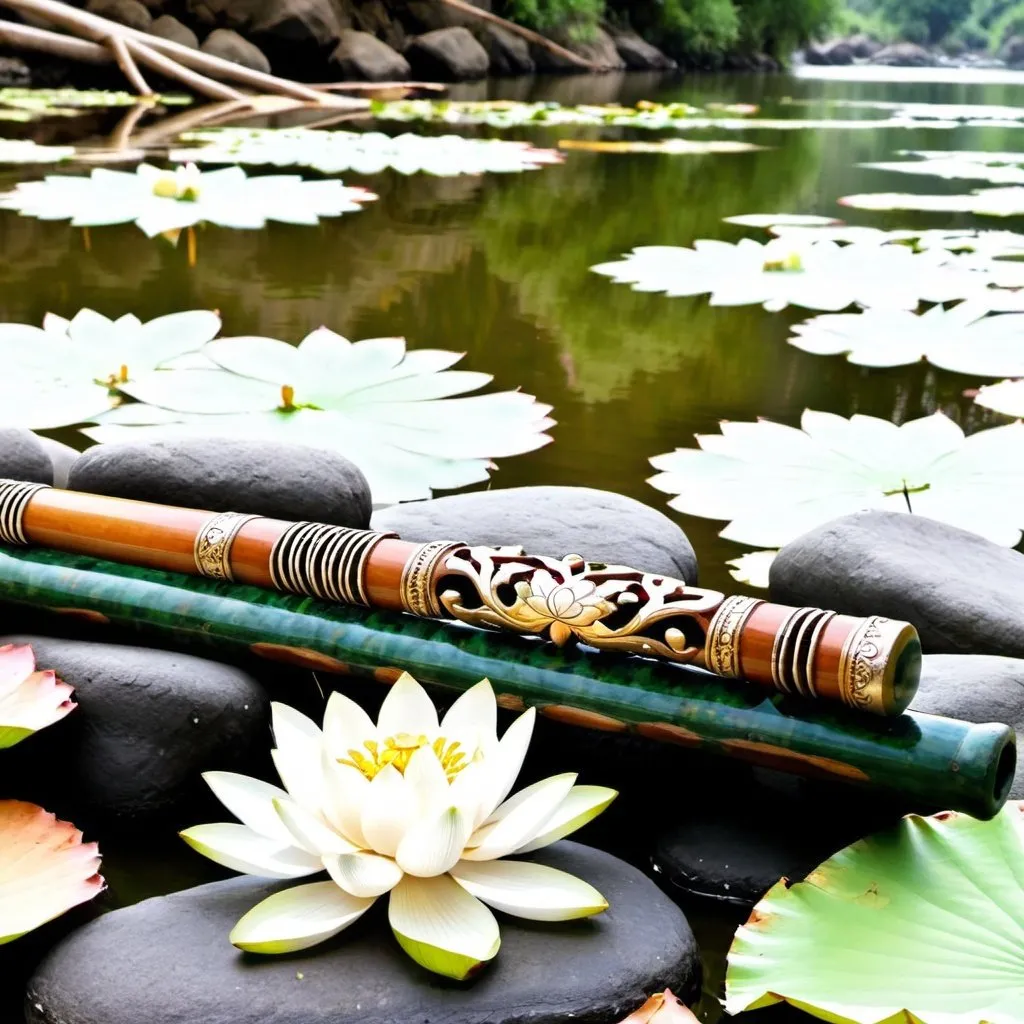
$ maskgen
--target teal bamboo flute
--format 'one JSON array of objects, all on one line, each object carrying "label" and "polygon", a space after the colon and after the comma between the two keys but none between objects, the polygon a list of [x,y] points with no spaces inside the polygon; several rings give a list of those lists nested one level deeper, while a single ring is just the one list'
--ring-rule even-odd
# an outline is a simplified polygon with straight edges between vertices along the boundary
[{"label": "teal bamboo flute", "polygon": [[52,551],[0,549],[0,600],[127,627],[160,640],[254,654],[328,672],[370,674],[387,683],[406,670],[424,682],[462,691],[486,676],[507,708],[534,706],[546,717],[594,729],[627,732],[801,774],[863,785],[899,799],[909,809],[952,809],[989,819],[1005,803],[1015,768],[1014,731],[1004,724],[976,724],[911,713],[885,719],[832,711],[826,706],[766,692],[689,667],[551,645],[507,634],[330,603],[256,587],[136,567]]}]

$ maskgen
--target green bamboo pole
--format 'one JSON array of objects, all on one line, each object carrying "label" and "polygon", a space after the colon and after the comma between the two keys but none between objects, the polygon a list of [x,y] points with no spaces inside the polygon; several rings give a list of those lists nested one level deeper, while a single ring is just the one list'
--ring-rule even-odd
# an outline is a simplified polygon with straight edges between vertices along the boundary
[{"label": "green bamboo pole", "polygon": [[174,642],[257,654],[320,669],[366,674],[391,682],[403,670],[424,682],[461,691],[488,677],[504,707],[536,706],[547,717],[599,729],[629,732],[799,774],[859,784],[900,800],[910,810],[960,810],[987,820],[1005,803],[1015,768],[1015,737],[1012,728],[910,713],[894,718],[863,717],[792,699],[689,667],[577,649],[560,649],[523,638],[392,613],[331,604],[254,587],[146,569],[53,551],[0,548],[0,600],[22,606],[78,614]]}]

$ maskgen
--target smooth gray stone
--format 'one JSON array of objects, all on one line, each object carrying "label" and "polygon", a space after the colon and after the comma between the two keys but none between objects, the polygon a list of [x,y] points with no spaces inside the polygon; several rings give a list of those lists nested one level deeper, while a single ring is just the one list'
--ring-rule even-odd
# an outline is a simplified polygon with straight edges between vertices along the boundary
[{"label": "smooth gray stone", "polygon": [[54,480],[54,464],[42,439],[29,430],[18,428],[0,428],[0,478],[39,483],[52,484]]},{"label": "smooth gray stone", "polygon": [[466,27],[457,26],[432,31],[411,39],[405,48],[405,55],[416,77],[427,80],[462,81],[486,77],[490,67],[490,59],[487,52]]},{"label": "smooth gray stone", "polygon": [[78,459],[81,453],[75,449],[49,438],[40,436],[37,439],[50,458],[52,466],[53,485],[59,488],[67,488],[71,468]]},{"label": "smooth gray stone", "polygon": [[343,79],[363,79],[371,81],[392,81],[408,79],[411,73],[408,61],[384,42],[367,32],[347,30],[342,32],[340,42],[331,57],[332,63],[337,66],[337,72]]},{"label": "smooth gray stone", "polygon": [[88,12],[104,17],[139,31],[148,31],[152,23],[153,17],[149,10],[138,0],[90,0],[85,8]]},{"label": "smooth gray stone", "polygon": [[372,528],[397,532],[402,539],[418,542],[446,539],[487,546],[520,545],[529,553],[561,557],[574,552],[591,561],[600,561],[680,578],[690,585],[697,584],[698,570],[695,553],[683,530],[662,513],[628,497],[592,488],[541,486],[477,492],[388,507],[373,514]]},{"label": "smooth gray stone", "polygon": [[271,67],[268,59],[259,48],[231,29],[217,28],[205,39],[200,48],[203,52],[264,73],[271,73]]},{"label": "smooth gray stone", "polygon": [[907,42],[899,42],[885,47],[874,54],[871,58],[870,63],[878,65],[904,67],[931,67],[940,64],[937,56],[920,45]]},{"label": "smooth gray stone", "polygon": [[176,18],[170,15],[162,15],[155,20],[149,30],[150,34],[194,49],[199,49],[199,41],[195,32]]},{"label": "smooth gray stone", "polygon": [[534,73],[535,64],[531,56],[530,45],[525,39],[496,25],[485,23],[475,30],[476,37],[486,50],[490,59],[490,74],[511,76]]},{"label": "smooth gray stone", "polygon": [[[998,722],[1011,725],[1017,733],[1020,756],[1024,758],[1024,659],[984,655],[926,655],[922,660],[922,675],[920,688],[911,706],[914,711],[962,719],[974,723]],[[1010,800],[1024,799],[1024,773],[1019,769],[1010,793]]]},{"label": "smooth gray stone", "polygon": [[671,70],[677,68],[677,62],[665,54],[655,46],[634,33],[633,32],[613,33],[612,37],[617,51],[628,70],[648,71],[653,70]]},{"label": "smooth gray stone", "polygon": [[825,608],[856,616],[878,615],[908,621],[917,627],[926,653],[987,654],[1024,657],[1024,555],[969,532],[916,515],[876,511],[844,516],[815,529],[785,546],[772,564],[770,575],[770,599],[782,604]]},{"label": "smooth gray stone", "polygon": [[176,812],[204,788],[200,773],[206,770],[240,770],[256,754],[264,753],[270,739],[268,702],[262,686],[244,670],[197,657],[153,649],[28,635],[0,636],[0,644],[31,644],[38,669],[51,669],[76,689],[73,698],[79,706],[59,723],[39,732],[15,751],[57,768],[70,785],[68,800],[104,817],[135,821],[149,816]]},{"label": "smooth gray stone", "polygon": [[102,445],[91,448],[73,465],[68,487],[79,491],[194,508],[256,514],[279,519],[317,521],[363,529],[369,523],[371,500],[368,483],[359,468],[339,454],[298,445],[216,438],[182,440]]},{"label": "smooth gray stone", "polygon": [[241,954],[228,943],[229,930],[260,899],[287,885],[243,878],[209,884],[113,912],[79,930],[49,953],[27,988],[27,1024],[349,1024],[422,1024],[562,1024],[569,1019],[594,1024],[613,1024],[644,1002],[649,994],[670,986],[683,998],[696,996],[700,968],[697,946],[683,913],[638,870],[604,852],[564,841],[534,859],[574,873],[595,885],[610,901],[610,909],[596,918],[566,923],[527,922],[499,913],[502,943],[498,957],[467,984],[450,983],[419,968],[402,952],[387,926],[385,898],[352,928],[319,947],[283,958]]}]

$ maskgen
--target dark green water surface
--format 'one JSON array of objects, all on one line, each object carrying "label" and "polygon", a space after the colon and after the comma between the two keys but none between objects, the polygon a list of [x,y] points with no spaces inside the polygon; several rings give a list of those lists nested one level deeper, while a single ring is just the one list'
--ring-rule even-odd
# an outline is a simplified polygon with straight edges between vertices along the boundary
[{"label": "dark green water surface", "polygon": [[[1014,127],[688,133],[687,138],[740,138],[772,147],[760,152],[706,157],[570,153],[564,165],[518,175],[440,179],[391,173],[347,182],[369,185],[382,199],[364,212],[326,221],[316,228],[273,225],[259,232],[207,228],[199,233],[198,265],[189,268],[185,250],[149,240],[132,225],[93,229],[88,250],[81,230],[0,212],[0,320],[38,323],[48,310],[68,317],[85,305],[114,317],[130,311],[145,319],[190,307],[220,309],[227,334],[261,334],[297,341],[321,323],[353,339],[404,334],[412,347],[465,350],[464,368],[492,372],[498,388],[520,387],[555,407],[554,443],[536,453],[502,461],[493,485],[566,484],[609,488],[665,509],[665,496],[648,486],[650,456],[692,443],[693,433],[714,432],[719,420],[768,416],[794,425],[805,407],[843,414],[866,413],[900,422],[942,409],[969,430],[1000,421],[962,395],[980,381],[920,365],[881,372],[803,353],[786,344],[789,325],[814,314],[798,310],[770,314],[758,307],[712,308],[705,297],[678,299],[634,293],[587,269],[646,244],[691,244],[696,238],[738,239],[751,232],[721,223],[730,214],[784,212],[839,214],[836,197],[858,191],[966,191],[969,185],[858,168],[860,162],[896,159],[898,149],[1024,150],[1024,130]],[[948,82],[819,81],[787,76],[603,77],[492,83],[460,89],[455,96],[631,103],[641,99],[760,103],[764,117],[879,117],[880,111],[832,109],[824,101],[845,99],[1024,105],[1024,75],[985,82],[960,81],[952,71]],[[215,873],[178,844],[171,831],[104,843],[112,906],[214,877]],[[678,517],[699,553],[702,585],[736,591],[723,562],[744,550],[717,537],[721,523]],[[979,220],[965,215],[847,212],[850,222],[885,227],[1019,227],[1019,220]],[[711,967],[708,988],[720,985],[722,958],[738,913],[702,908],[693,917]],[[31,129],[38,141],[61,141],[74,132],[109,132],[120,116],[114,113]],[[18,968],[0,957],[0,1022],[19,1020]],[[592,129],[538,127],[504,133],[554,147],[560,138],[598,136]],[[649,848],[609,830],[593,838],[646,867]],[[657,133],[608,129],[599,137],[653,140]],[[666,811],[662,822],[646,820],[641,835],[651,837],[675,819]],[[25,171],[0,171],[0,188],[24,178]],[[782,104],[785,98],[815,101],[809,106]]]}]

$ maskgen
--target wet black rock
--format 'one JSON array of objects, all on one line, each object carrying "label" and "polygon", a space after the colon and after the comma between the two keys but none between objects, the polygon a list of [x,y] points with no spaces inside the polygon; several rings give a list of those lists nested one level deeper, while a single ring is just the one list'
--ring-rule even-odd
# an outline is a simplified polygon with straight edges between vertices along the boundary
[{"label": "wet black rock", "polygon": [[217,511],[234,511],[284,519],[317,521],[358,528],[368,525],[371,507],[370,489],[360,470],[343,456],[323,450],[288,444],[214,438],[96,446],[84,454],[73,466],[68,485],[73,490]]},{"label": "wet black rock", "polygon": [[[919,691],[911,706],[912,710],[961,719],[975,723],[998,722],[1011,725],[1017,733],[1019,751],[1024,751],[1024,659],[986,655],[926,655],[922,660],[922,677]],[[1009,797],[1015,800],[1024,799],[1024,773],[1019,769]]]},{"label": "wet black rock", "polygon": [[969,532],[915,515],[876,511],[842,517],[815,529],[784,547],[769,572],[771,600],[790,605],[822,607],[857,616],[876,614],[911,622],[919,631],[925,652],[955,654],[993,654],[1024,658],[1024,556]]},{"label": "wet black rock", "polygon": [[408,79],[410,75],[410,66],[406,58],[368,32],[348,30],[342,32],[340,41],[331,58],[339,76],[344,79],[365,79],[371,81],[391,81]]},{"label": "wet black rock", "polygon": [[71,468],[80,456],[79,452],[71,447],[46,437],[38,437],[37,439],[48,455],[51,461],[53,482],[54,486],[66,489]]},{"label": "wet black rock", "polygon": [[42,731],[10,752],[54,771],[63,781],[63,796],[75,806],[107,818],[134,822],[154,815],[174,814],[203,791],[202,770],[242,770],[253,756],[263,755],[269,739],[268,704],[261,684],[240,669],[188,655],[145,648],[69,640],[33,635],[0,636],[0,643],[31,644],[39,669],[52,669],[75,689],[76,709],[60,723]]},{"label": "wet black rock", "polygon": [[1013,35],[1004,42],[999,52],[999,56],[1011,69],[1020,69],[1024,68],[1024,35]]},{"label": "wet black rock", "polygon": [[30,431],[18,428],[0,428],[0,478],[12,479],[40,483],[52,484],[54,479],[54,464],[40,438]]},{"label": "wet black rock", "polygon": [[162,15],[155,20],[149,30],[150,34],[194,49],[199,49],[199,41],[197,35],[187,26],[171,15]]},{"label": "wet black rock", "polygon": [[[458,26],[474,29],[481,24],[481,19],[443,3],[439,3],[434,0],[406,0],[401,6],[403,16],[408,22],[413,32],[426,32]],[[468,0],[473,6],[488,13],[492,10],[491,0]]]},{"label": "wet black rock", "polygon": [[269,61],[259,48],[231,29],[215,29],[204,41],[201,47],[202,52],[224,59],[262,73],[269,73],[271,69]]},{"label": "wet black rock", "polygon": [[152,23],[153,17],[149,10],[138,0],[89,0],[86,8],[88,12],[104,17],[139,31],[148,31]]},{"label": "wet black rock", "polygon": [[612,37],[618,53],[628,70],[646,71],[651,70],[672,70],[678,66],[676,62],[653,45],[634,33],[626,32],[615,32]]},{"label": "wet black rock", "polygon": [[692,585],[697,582],[697,559],[683,530],[660,512],[630,498],[610,492],[580,487],[544,486],[477,492],[394,506],[377,512],[371,521],[375,529],[394,530],[405,540],[424,541],[448,538],[478,545],[522,545],[529,553],[559,556],[576,552],[591,561],[598,560],[681,578]]},{"label": "wet black rock", "polygon": [[507,1024],[528,1020],[533,1024],[553,1024],[576,1018],[592,1024],[613,1024],[642,1003],[650,993],[670,986],[684,998],[695,996],[700,964],[694,938],[682,913],[640,871],[605,853],[566,841],[535,856],[537,860],[574,873],[595,885],[609,900],[611,909],[599,917],[578,922],[536,924],[501,915],[502,948],[497,958],[471,984],[455,986],[428,974],[406,957],[389,931],[383,900],[347,932],[305,954],[264,958],[241,954],[228,943],[229,930],[248,909],[283,885],[244,878],[209,884],[113,912],[77,931],[48,955],[29,984],[26,1001],[28,1024],[170,1024],[186,1020],[214,1024],[280,1024],[392,1024],[396,1021]]},{"label": "wet black rock", "polygon": [[804,52],[805,63],[812,65],[851,65],[857,55],[852,45],[844,39],[837,39],[822,43],[809,45]]},{"label": "wet black rock", "polygon": [[[621,70],[627,68],[627,63],[620,54],[612,37],[601,28],[594,29],[584,40],[575,37],[571,28],[565,27],[551,32],[551,38],[566,49],[576,54],[592,64],[598,71]],[[530,50],[539,71],[580,72],[588,69],[566,58],[543,47],[534,45]]]},{"label": "wet black rock", "polygon": [[22,59],[15,57],[0,57],[0,87],[28,87],[32,81],[32,72],[29,66]]},{"label": "wet black rock", "polygon": [[435,30],[414,38],[406,46],[405,55],[415,75],[419,78],[429,80],[458,81],[479,79],[486,76],[491,65],[487,52],[467,28],[461,26]]},{"label": "wet black rock", "polygon": [[509,75],[532,74],[536,66],[531,56],[530,45],[525,39],[496,25],[486,24],[476,30],[476,36],[489,55],[492,75]]}]

